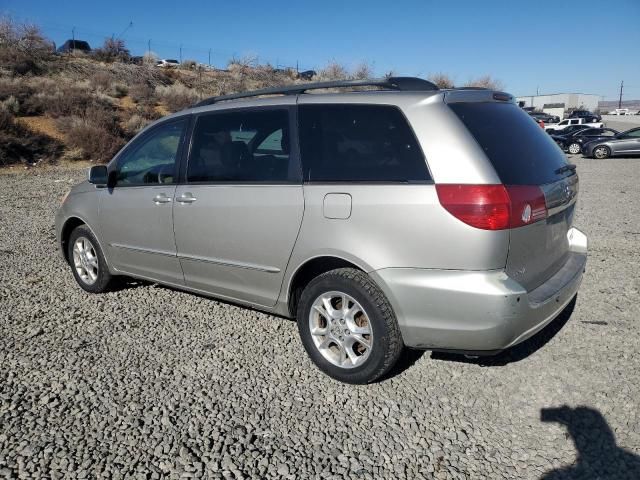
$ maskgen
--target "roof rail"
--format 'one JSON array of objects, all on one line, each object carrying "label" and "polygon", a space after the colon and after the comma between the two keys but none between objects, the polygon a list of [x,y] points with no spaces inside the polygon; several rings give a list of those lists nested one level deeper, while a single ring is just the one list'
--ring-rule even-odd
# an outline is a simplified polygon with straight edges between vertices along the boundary
[{"label": "roof rail", "polygon": [[327,81],[268,88],[252,91],[212,97],[203,100],[195,104],[194,107],[198,107],[212,104],[223,101],[266,95],[295,95],[304,93],[309,90],[321,89],[359,87],[374,86],[390,90],[407,91],[435,91],[439,89],[436,85],[429,81],[415,77],[389,77],[380,79],[352,80]]}]

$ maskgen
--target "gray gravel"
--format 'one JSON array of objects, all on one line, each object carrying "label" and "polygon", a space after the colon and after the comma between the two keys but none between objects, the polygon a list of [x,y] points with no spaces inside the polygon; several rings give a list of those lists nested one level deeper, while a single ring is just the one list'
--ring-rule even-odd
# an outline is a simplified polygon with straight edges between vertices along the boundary
[{"label": "gray gravel", "polygon": [[0,477],[137,478],[412,478],[640,478],[640,394],[638,340],[640,333],[640,159],[600,161],[577,159],[582,184],[576,224],[590,235],[589,268],[574,312],[562,329],[562,319],[526,345],[495,359],[475,361],[441,354],[409,354],[392,376],[374,385],[357,387],[340,384],[319,373],[305,356],[294,322],[154,285],[130,283],[118,291],[102,295],[87,295],[77,286],[55,247],[53,217],[61,195],[85,173],[77,170],[35,170],[0,177]]}]

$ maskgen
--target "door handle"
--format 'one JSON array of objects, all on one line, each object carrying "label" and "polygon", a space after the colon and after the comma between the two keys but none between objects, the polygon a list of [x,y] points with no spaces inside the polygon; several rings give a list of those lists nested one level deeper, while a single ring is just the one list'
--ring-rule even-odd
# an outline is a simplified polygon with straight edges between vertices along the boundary
[{"label": "door handle", "polygon": [[158,194],[160,195],[156,195],[153,199],[154,203],[158,204],[162,204],[171,202],[171,198],[166,196],[165,194]]},{"label": "door handle", "polygon": [[192,203],[194,202],[198,199],[189,192],[187,192],[178,197],[176,197],[176,201],[180,203]]}]

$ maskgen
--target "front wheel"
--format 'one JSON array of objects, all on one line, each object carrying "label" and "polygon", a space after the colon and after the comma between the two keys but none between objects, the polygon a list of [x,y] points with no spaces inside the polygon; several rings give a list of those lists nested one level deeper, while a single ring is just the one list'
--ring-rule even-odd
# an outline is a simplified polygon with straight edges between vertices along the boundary
[{"label": "front wheel", "polygon": [[80,225],[73,230],[69,238],[68,247],[68,258],[75,278],[80,287],[86,291],[92,293],[100,293],[108,290],[112,280],[112,277],[108,270],[104,256],[97,240],[89,228],[85,225]]},{"label": "front wheel", "polygon": [[593,154],[595,158],[600,159],[605,159],[611,156],[611,151],[608,147],[604,146],[598,146],[593,150]]},{"label": "front wheel", "polygon": [[581,145],[578,143],[571,143],[568,148],[569,153],[573,154],[577,154],[580,153],[581,149]]},{"label": "front wheel", "polygon": [[379,288],[364,272],[355,269],[345,268],[330,271],[314,278],[304,290],[299,302],[297,313],[297,323],[302,342],[311,359],[321,371],[340,381],[353,384],[366,384],[374,381],[389,371],[396,363],[403,349],[403,343],[397,322],[391,306],[383,292]]}]

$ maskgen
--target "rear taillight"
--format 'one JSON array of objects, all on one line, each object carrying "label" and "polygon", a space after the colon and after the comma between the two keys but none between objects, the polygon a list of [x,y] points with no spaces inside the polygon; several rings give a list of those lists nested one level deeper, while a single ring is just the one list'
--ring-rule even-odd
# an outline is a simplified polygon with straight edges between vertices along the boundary
[{"label": "rear taillight", "polygon": [[541,188],[537,186],[506,186],[511,202],[511,213],[510,228],[515,228],[537,222],[546,218],[547,214],[546,202],[544,194]]},{"label": "rear taillight", "polygon": [[547,212],[544,194],[540,187],[536,186],[473,185],[459,184],[438,184],[436,189],[441,205],[456,218],[467,224],[480,229],[491,230],[499,230],[527,225],[546,218]]}]

